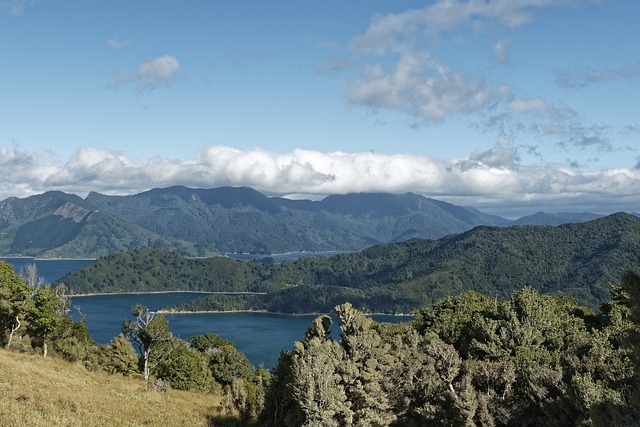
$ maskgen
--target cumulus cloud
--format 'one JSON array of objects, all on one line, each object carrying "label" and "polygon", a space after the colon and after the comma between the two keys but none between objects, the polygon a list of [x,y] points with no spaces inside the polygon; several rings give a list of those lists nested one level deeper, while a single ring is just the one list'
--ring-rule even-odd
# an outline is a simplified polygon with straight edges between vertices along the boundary
[{"label": "cumulus cloud", "polygon": [[[512,28],[523,26],[532,20],[535,12],[544,8],[576,5],[580,0],[438,0],[427,6],[398,13],[375,16],[365,32],[353,38],[349,47],[361,54],[371,55],[371,62],[363,68],[360,76],[349,81],[346,95],[349,102],[367,107],[373,111],[384,109],[402,111],[422,121],[440,122],[451,114],[460,113],[471,114],[503,101],[498,84],[487,83],[485,79],[467,75],[448,67],[427,53],[430,42],[446,33],[461,31],[476,31],[497,26]],[[505,64],[509,61],[508,42],[503,39],[494,43],[493,50],[498,59]]]},{"label": "cumulus cloud", "polygon": [[180,65],[178,61],[175,57],[168,55],[163,56],[157,57],[141,64],[138,68],[137,76],[139,88],[140,87],[145,90],[151,90],[161,86],[170,86],[174,81],[175,76],[180,70]]},{"label": "cumulus cloud", "polygon": [[168,55],[163,55],[139,64],[136,74],[131,74],[115,72],[112,81],[106,85],[107,88],[116,90],[122,87],[133,83],[139,92],[148,92],[162,86],[170,86],[174,83],[176,76],[181,71],[181,66],[178,60],[174,56]]},{"label": "cumulus cloud", "polygon": [[370,67],[362,78],[349,81],[347,99],[352,103],[366,106],[375,111],[382,108],[403,111],[419,119],[429,121],[442,121],[448,114],[475,111],[485,106],[494,96],[483,81],[470,81],[460,74],[440,64],[425,54],[405,53],[390,73],[377,66]]},{"label": "cumulus cloud", "polygon": [[609,81],[622,79],[627,80],[633,80],[640,77],[640,63],[630,64],[617,69],[611,68],[600,70],[596,70],[589,68],[582,68],[570,70],[565,70],[556,72],[556,82],[560,87],[570,89],[581,89],[587,86],[594,84],[604,83]]},{"label": "cumulus cloud", "polygon": [[552,210],[584,210],[606,213],[618,210],[629,210],[640,203],[640,171],[637,164],[624,168],[582,172],[566,165],[520,166],[517,152],[506,142],[486,151],[475,153],[460,159],[440,159],[418,155],[332,152],[297,149],[287,153],[276,153],[260,149],[242,150],[224,146],[214,146],[201,151],[196,158],[179,161],[153,157],[145,163],[134,163],[121,153],[93,148],[80,149],[65,162],[57,161],[51,153],[27,153],[12,149],[0,149],[0,201],[11,196],[24,197],[50,190],[58,190],[81,195],[94,191],[106,194],[131,194],[157,187],[180,185],[202,188],[225,186],[249,186],[270,195],[298,194],[298,198],[357,192],[412,192],[462,205],[474,206],[489,212],[505,214],[525,214],[553,206]]}]

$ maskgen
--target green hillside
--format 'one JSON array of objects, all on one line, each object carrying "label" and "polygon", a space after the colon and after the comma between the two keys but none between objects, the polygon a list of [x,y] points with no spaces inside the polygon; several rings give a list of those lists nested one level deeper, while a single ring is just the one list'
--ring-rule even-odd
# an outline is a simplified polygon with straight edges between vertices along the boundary
[{"label": "green hillside", "polygon": [[405,242],[375,246],[356,253],[324,257],[306,257],[290,263],[278,264],[258,261],[244,262],[224,258],[188,259],[160,250],[142,250],[103,258],[61,279],[75,293],[180,290],[230,292],[268,292],[262,296],[210,296],[203,300],[185,304],[182,309],[222,309],[230,307],[248,309],[263,309],[279,312],[327,312],[336,304],[348,300],[358,307],[375,312],[412,312],[419,307],[428,306],[448,296],[471,290],[502,298],[509,297],[513,291],[529,285],[544,293],[567,295],[593,308],[609,298],[611,285],[617,281],[623,271],[633,265],[640,250],[640,218],[626,214],[615,214],[594,221],[552,227],[548,226],[478,227],[470,231],[436,240],[413,239]]}]

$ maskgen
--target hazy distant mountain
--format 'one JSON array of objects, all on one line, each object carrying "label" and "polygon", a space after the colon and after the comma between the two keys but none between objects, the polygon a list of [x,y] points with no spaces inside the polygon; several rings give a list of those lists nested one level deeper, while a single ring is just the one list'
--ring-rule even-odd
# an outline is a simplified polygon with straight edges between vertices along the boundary
[{"label": "hazy distant mountain", "polygon": [[[61,192],[49,192],[23,199],[10,198],[0,202],[0,255],[27,255],[45,257],[92,257],[142,247],[169,247],[185,255],[199,256],[214,252],[263,253],[282,253],[298,251],[354,251],[378,244],[402,241],[412,238],[436,239],[451,234],[465,231],[479,225],[510,225],[509,220],[411,193],[400,194],[366,193],[329,196],[320,201],[294,200],[267,196],[248,187],[225,187],[210,189],[198,189],[176,186],[125,196],[110,196],[92,192],[85,199]],[[515,223],[554,224],[592,219],[591,214],[568,214],[538,214]]]},{"label": "hazy distant mountain", "polygon": [[570,223],[577,223],[594,220],[603,217],[603,215],[588,213],[569,213],[565,212],[561,213],[550,213],[538,212],[532,215],[525,216],[511,222],[510,225],[553,225],[553,226]]},{"label": "hazy distant mountain", "polygon": [[145,229],[98,210],[91,210],[80,197],[59,192],[50,192],[23,199],[13,198],[0,202],[0,254],[31,256],[46,258],[94,258],[116,252],[126,251],[143,247],[153,247],[162,248],[193,256],[211,255],[213,252],[198,248],[192,243],[158,235]]},{"label": "hazy distant mountain", "polygon": [[490,218],[478,212],[472,212],[463,208],[410,193],[398,195],[372,193],[329,196],[321,201],[291,200],[276,197],[270,198],[250,188],[238,188],[192,189],[180,186],[153,190],[130,196],[108,196],[92,193],[85,200],[91,206],[159,234],[193,242],[223,252],[279,253],[297,251],[356,250],[375,244],[404,240],[414,237],[435,238],[469,229],[480,224],[494,224]]}]

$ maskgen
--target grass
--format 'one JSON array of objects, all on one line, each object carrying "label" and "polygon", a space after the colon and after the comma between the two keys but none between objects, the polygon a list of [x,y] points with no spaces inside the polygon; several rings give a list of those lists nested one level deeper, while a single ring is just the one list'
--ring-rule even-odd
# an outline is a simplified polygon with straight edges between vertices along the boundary
[{"label": "grass", "polygon": [[21,426],[79,426],[212,426],[235,425],[233,417],[225,416],[221,411],[220,396],[171,390],[164,392],[148,392],[143,381],[99,372],[89,372],[83,366],[50,357],[46,359],[39,355],[18,353],[0,349],[0,426],[6,427]]}]

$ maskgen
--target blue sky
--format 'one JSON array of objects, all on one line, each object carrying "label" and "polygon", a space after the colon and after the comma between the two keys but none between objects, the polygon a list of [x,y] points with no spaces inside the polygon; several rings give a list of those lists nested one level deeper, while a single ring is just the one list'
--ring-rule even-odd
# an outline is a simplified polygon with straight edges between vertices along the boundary
[{"label": "blue sky", "polygon": [[328,194],[368,191],[411,192],[512,217],[540,211],[640,212],[640,26],[640,2],[629,0],[451,0],[422,1],[372,0],[310,2],[288,1],[123,1],[95,2],[39,0],[0,0],[0,200],[58,190],[85,196],[90,190],[108,194],[128,194],[171,185],[198,187],[249,186],[270,195],[317,199]]}]

